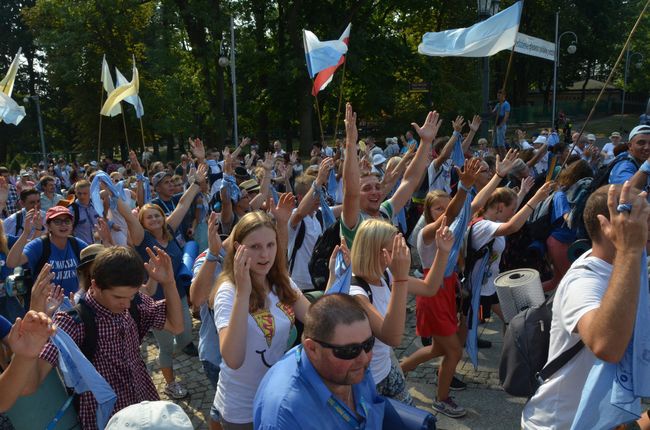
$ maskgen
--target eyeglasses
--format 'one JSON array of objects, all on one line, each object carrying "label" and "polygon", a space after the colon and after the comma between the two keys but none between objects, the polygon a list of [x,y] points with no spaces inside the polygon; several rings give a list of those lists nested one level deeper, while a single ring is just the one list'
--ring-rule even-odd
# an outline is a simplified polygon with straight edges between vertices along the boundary
[{"label": "eyeglasses", "polygon": [[73,223],[71,218],[66,218],[62,219],[55,219],[51,221],[52,223],[53,224],[57,226],[66,225],[70,225]]},{"label": "eyeglasses", "polygon": [[375,337],[373,335],[360,344],[352,344],[340,346],[338,345],[334,345],[312,338],[313,341],[325,348],[332,349],[332,352],[335,357],[344,360],[351,360],[356,358],[360,355],[362,350],[368,353],[372,350],[375,342]]}]

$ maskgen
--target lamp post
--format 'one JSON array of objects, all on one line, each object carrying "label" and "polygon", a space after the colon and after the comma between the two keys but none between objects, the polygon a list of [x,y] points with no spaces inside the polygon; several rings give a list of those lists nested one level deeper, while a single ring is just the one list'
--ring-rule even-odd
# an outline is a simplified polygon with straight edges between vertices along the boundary
[{"label": "lamp post", "polygon": [[555,40],[555,57],[554,66],[553,89],[552,112],[552,119],[551,124],[553,128],[555,127],[556,111],[557,83],[557,74],[559,66],[560,56],[560,46],[562,37],[569,34],[573,36],[574,39],[568,47],[566,51],[570,54],[574,54],[577,49],[578,37],[573,31],[566,31],[558,36],[559,30],[559,10],[556,13]]},{"label": "lamp post", "polygon": [[47,156],[45,143],[44,134],[40,104],[40,100],[38,95],[30,95],[23,98],[24,103],[28,103],[30,99],[34,100],[37,112],[37,116],[41,146],[41,150],[43,159],[44,167],[47,168]]},{"label": "lamp post", "polygon": [[[482,109],[485,114],[489,114],[489,89],[490,85],[489,70],[489,57],[485,56],[482,60]],[[477,0],[477,8],[479,20],[482,21],[487,19],[499,12],[500,0]],[[489,122],[485,120],[481,135],[486,138],[488,133]]]},{"label": "lamp post", "polygon": [[231,15],[230,22],[230,58],[229,60],[224,51],[218,61],[219,65],[224,68],[230,65],[231,73],[231,80],[233,104],[233,138],[235,147],[239,144],[238,141],[237,103],[236,86],[236,79],[235,42],[234,23],[234,19]]},{"label": "lamp post", "polygon": [[629,69],[629,65],[635,55],[639,57],[639,59],[636,65],[637,68],[641,68],[644,57],[641,53],[637,52],[630,52],[629,47],[626,53],[626,59],[624,71],[624,81],[622,97],[621,115],[623,115],[625,106],[626,92]]}]

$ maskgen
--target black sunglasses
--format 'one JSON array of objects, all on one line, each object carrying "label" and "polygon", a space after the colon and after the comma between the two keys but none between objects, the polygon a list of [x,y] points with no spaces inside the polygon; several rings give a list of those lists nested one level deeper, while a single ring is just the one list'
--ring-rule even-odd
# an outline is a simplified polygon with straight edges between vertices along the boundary
[{"label": "black sunglasses", "polygon": [[332,349],[332,352],[335,357],[344,360],[350,360],[354,359],[360,355],[363,349],[368,354],[372,349],[375,342],[375,338],[376,337],[372,336],[360,344],[352,344],[340,346],[338,345],[334,345],[312,338],[312,340],[316,342],[322,346],[326,348]]}]

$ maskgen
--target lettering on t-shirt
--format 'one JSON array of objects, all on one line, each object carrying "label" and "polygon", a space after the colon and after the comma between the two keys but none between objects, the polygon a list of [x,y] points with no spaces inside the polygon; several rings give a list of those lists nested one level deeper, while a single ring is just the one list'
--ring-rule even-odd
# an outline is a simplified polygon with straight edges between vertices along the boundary
[{"label": "lettering on t-shirt", "polygon": [[76,270],[78,264],[76,259],[72,258],[64,260],[50,260],[49,262],[52,266],[52,270],[55,274],[54,280],[58,280],[58,281],[76,278],[77,277]]}]

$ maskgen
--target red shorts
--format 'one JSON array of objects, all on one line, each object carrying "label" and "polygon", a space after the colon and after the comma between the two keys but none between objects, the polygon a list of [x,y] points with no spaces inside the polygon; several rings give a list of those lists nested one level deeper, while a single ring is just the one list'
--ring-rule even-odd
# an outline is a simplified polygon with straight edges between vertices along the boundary
[{"label": "red shorts", "polygon": [[[416,334],[421,337],[442,336],[440,337],[449,336],[455,334],[458,329],[458,325],[456,301],[456,289],[458,285],[458,277],[455,271],[452,275],[444,278],[443,285],[435,295],[431,297],[416,296]],[[424,273],[425,278],[429,270],[425,268]]]}]

